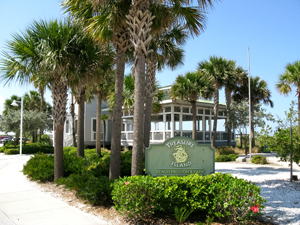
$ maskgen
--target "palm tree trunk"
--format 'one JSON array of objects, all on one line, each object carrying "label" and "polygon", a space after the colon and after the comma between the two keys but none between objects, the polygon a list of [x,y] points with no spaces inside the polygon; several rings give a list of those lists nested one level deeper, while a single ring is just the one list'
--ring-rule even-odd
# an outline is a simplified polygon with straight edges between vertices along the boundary
[{"label": "palm tree trunk", "polygon": [[64,175],[63,162],[63,138],[64,124],[66,117],[67,94],[67,85],[66,81],[56,77],[53,82],[52,87],[53,109],[54,134],[54,180],[58,179]]},{"label": "palm tree trunk", "polygon": [[132,158],[132,162],[131,175],[133,176],[138,175],[142,175],[143,169],[143,155],[144,141],[143,142],[144,135],[144,102],[145,80],[145,55],[141,54],[136,55],[137,60],[135,78],[135,92],[134,111],[134,115],[133,122],[134,126],[133,133],[133,141]]},{"label": "palm tree trunk", "polygon": [[149,34],[152,23],[153,18],[151,12],[149,10],[150,5],[148,0],[132,0],[132,8],[127,16],[127,23],[128,23],[131,36],[131,40],[134,46],[135,52],[134,51],[135,57],[135,91],[134,114],[134,118],[133,125],[134,123],[133,140],[132,161],[131,176],[141,175],[143,171],[143,167],[144,129],[144,101],[145,81],[145,60],[148,53],[148,45],[152,38]]},{"label": "palm tree trunk", "polygon": [[97,91],[97,111],[96,128],[96,150],[97,154],[101,156],[101,110],[102,96],[100,91]]},{"label": "palm tree trunk", "polygon": [[120,175],[121,171],[121,134],[122,112],[122,105],[123,101],[122,97],[123,89],[124,76],[125,66],[125,50],[123,49],[117,48],[116,70],[115,83],[115,99],[113,112],[112,123],[112,127],[111,150],[111,155],[110,164],[109,179],[118,179]]},{"label": "palm tree trunk", "polygon": [[104,128],[103,133],[103,150],[105,148],[105,144],[106,132],[106,122],[107,121],[103,120],[103,130]]},{"label": "palm tree trunk", "polygon": [[229,115],[230,111],[231,99],[232,99],[231,94],[231,90],[227,87],[225,85],[225,90],[226,104],[227,120],[227,129],[228,135],[227,144],[229,148],[231,145],[232,137],[231,139],[232,134],[231,129],[231,123]]},{"label": "palm tree trunk", "polygon": [[211,141],[211,147],[214,148],[215,146],[216,136],[217,120],[218,112],[219,96],[219,89],[218,85],[213,85],[215,86],[214,99],[214,114],[213,131]]},{"label": "palm tree trunk", "polygon": [[84,156],[84,120],[85,102],[85,88],[84,88],[80,91],[78,99],[78,109],[77,134],[77,156],[85,157]]},{"label": "palm tree trunk", "polygon": [[[144,144],[145,148],[148,148],[150,145],[150,141],[151,123],[151,116],[153,108],[152,102],[153,98],[153,96],[147,96],[146,100],[145,109],[144,127]],[[144,148],[143,154],[145,154],[145,150]]]},{"label": "palm tree trunk", "polygon": [[[147,58],[147,65],[146,84],[146,93],[145,110],[144,129],[144,145],[147,149],[150,145],[150,141],[151,121],[151,116],[153,109],[152,100],[153,102],[153,93],[155,82],[155,78],[156,68],[157,58],[155,53],[151,54],[153,55],[152,59]],[[145,155],[145,150],[144,148],[143,154]]]},{"label": "palm tree trunk", "polygon": [[72,118],[72,132],[73,146],[76,147],[77,147],[76,139],[75,128],[75,108],[74,103],[73,94],[71,94],[71,100],[72,98],[71,103],[70,111]]},{"label": "palm tree trunk", "polygon": [[193,123],[193,127],[192,138],[197,141],[197,137],[196,124],[196,102],[193,101],[192,103],[191,101],[192,107]]}]

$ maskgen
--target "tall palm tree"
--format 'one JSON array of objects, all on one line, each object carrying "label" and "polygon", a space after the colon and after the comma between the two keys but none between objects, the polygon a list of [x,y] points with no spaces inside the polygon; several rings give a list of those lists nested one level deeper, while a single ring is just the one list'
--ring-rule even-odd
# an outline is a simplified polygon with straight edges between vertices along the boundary
[{"label": "tall palm tree", "polygon": [[211,78],[213,87],[214,87],[214,92],[213,96],[214,100],[214,116],[213,131],[211,140],[211,145],[214,149],[215,145],[216,136],[217,122],[218,113],[219,97],[219,91],[224,85],[224,80],[228,74],[229,71],[228,62],[225,58],[221,57],[211,56],[208,61],[201,61],[198,65],[198,71],[200,71],[204,72],[207,76]]},{"label": "tall palm tree", "polygon": [[242,68],[243,67],[236,67],[236,62],[232,60],[228,60],[227,71],[227,75],[224,79],[225,93],[226,104],[227,126],[228,137],[227,141],[227,145],[230,146],[231,146],[232,135],[232,131],[229,113],[230,113],[230,107],[232,98],[232,94],[235,89],[236,89],[238,81],[244,71]]},{"label": "tall palm tree", "polygon": [[178,65],[183,64],[183,50],[180,48],[184,43],[187,37],[186,32],[182,29],[183,28],[175,25],[171,31],[167,30],[161,34],[155,33],[152,40],[150,44],[150,48],[152,51],[148,56],[146,61],[147,65],[146,76],[145,103],[144,136],[144,144],[145,148],[149,148],[150,129],[151,131],[151,117],[153,101],[153,97],[155,93],[158,93],[154,90],[155,82],[156,70],[160,71],[166,66],[174,70]]},{"label": "tall palm tree", "polygon": [[103,46],[103,51],[101,54],[101,62],[97,71],[98,75],[96,81],[92,84],[89,86],[87,91],[89,95],[95,96],[96,94],[97,100],[97,104],[96,135],[96,151],[101,157],[101,122],[102,118],[101,113],[102,100],[106,99],[108,96],[110,92],[111,88],[113,84],[114,78],[113,62],[114,62],[115,53],[111,47],[112,46],[105,46],[104,48]]},{"label": "tall palm tree", "polygon": [[72,50],[72,54],[74,66],[74,69],[71,76],[69,76],[69,84],[73,93],[78,104],[77,137],[77,156],[84,157],[84,118],[86,95],[86,90],[88,86],[93,85],[99,80],[100,74],[98,71],[98,69],[101,63],[101,50],[100,46],[95,43],[90,33],[85,32],[82,26],[78,24],[74,24],[73,26],[77,31],[76,44]]},{"label": "tall palm tree", "polygon": [[[271,93],[267,86],[267,82],[265,80],[261,80],[259,76],[255,76],[257,77],[252,77],[250,78],[250,82],[251,110],[256,105],[262,102],[266,105],[271,105],[269,106],[273,108],[274,104],[272,100],[271,99]],[[248,100],[249,102],[249,94],[248,79],[246,75],[244,75],[241,84],[235,91],[233,95],[233,99],[237,102],[239,103],[243,101],[244,100]],[[251,139],[252,137],[251,143],[253,147],[255,146],[254,131],[254,123],[251,123],[251,130],[250,128],[251,135]]]},{"label": "tall palm tree", "polygon": [[47,22],[42,20],[33,22],[22,35],[14,35],[12,41],[8,42],[10,53],[4,53],[5,58],[2,63],[3,67],[2,69],[3,73],[1,77],[3,81],[10,82],[16,80],[22,84],[30,81],[34,73],[39,76],[43,83],[47,83],[52,91],[53,105],[54,137],[54,179],[56,180],[63,176],[64,172],[63,167],[63,136],[64,124],[66,116],[67,92],[68,87],[67,76],[71,68],[72,62],[72,54],[70,54],[72,48],[76,47],[76,30],[73,30],[71,24],[67,22],[53,21]]},{"label": "tall palm tree", "polygon": [[200,96],[206,97],[206,98],[213,93],[214,89],[212,87],[210,78],[204,74],[204,72],[199,71],[197,72],[189,72],[184,75],[179,75],[176,79],[176,80],[171,89],[171,95],[173,99],[177,99],[190,102],[192,106],[193,122],[193,127],[192,138],[197,141],[196,120],[196,103]]},{"label": "tall palm tree", "polygon": [[122,98],[125,64],[125,53],[131,46],[125,15],[127,15],[129,11],[131,0],[116,1],[99,1],[77,0],[64,0],[62,4],[65,12],[70,13],[72,18],[83,21],[97,40],[102,41],[111,41],[116,49],[116,62],[115,91],[116,93],[112,121],[111,156],[109,177],[113,179],[118,179],[121,173],[121,131],[122,109]]},{"label": "tall palm tree", "polygon": [[292,86],[295,86],[297,90],[296,89],[296,94],[298,98],[298,125],[300,128],[300,61],[296,61],[293,63],[289,63],[285,68],[285,72],[279,76],[279,80],[276,85],[276,87],[280,94],[288,95],[292,90]]},{"label": "tall palm tree", "polygon": [[[139,119],[144,117],[144,98],[142,95],[145,88],[145,69],[146,61],[149,51],[149,45],[152,39],[151,26],[156,15],[153,16],[150,10],[150,1],[146,0],[133,0],[131,6],[132,6],[127,17],[130,31],[131,41],[133,44],[135,57],[134,68],[133,72],[136,78],[135,81],[135,90],[134,125],[132,159],[131,175],[141,175],[143,170],[142,163],[144,144],[144,120]],[[170,9],[170,16],[165,24],[167,27],[171,27],[175,22],[182,22],[187,29],[193,34],[198,35],[200,31],[204,29],[203,22],[205,17],[197,9],[190,7],[184,7],[183,4],[189,4],[189,2],[183,3],[179,1],[167,1],[162,4]],[[210,0],[206,1],[202,0],[200,4],[200,8],[204,9],[206,5],[204,4],[211,4]],[[166,27],[161,26],[160,29]]]}]

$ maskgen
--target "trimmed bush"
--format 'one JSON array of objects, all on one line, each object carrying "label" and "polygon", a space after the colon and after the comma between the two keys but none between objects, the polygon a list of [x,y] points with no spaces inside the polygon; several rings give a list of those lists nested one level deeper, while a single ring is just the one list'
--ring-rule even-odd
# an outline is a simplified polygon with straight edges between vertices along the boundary
[{"label": "trimmed bush", "polygon": [[267,160],[265,156],[258,155],[254,155],[252,159],[251,160],[252,163],[259,164],[268,164]]},{"label": "trimmed bush", "polygon": [[249,219],[254,213],[251,209],[252,206],[258,207],[259,211],[263,208],[262,204],[266,201],[260,197],[260,188],[248,181],[231,176],[233,175],[219,173],[206,176],[200,176],[197,174],[181,177],[160,177],[154,178],[150,176],[143,176],[125,177],[115,181],[112,192],[112,198],[117,210],[131,217],[142,219],[149,216],[157,211],[161,211],[173,214],[175,207],[181,208],[185,207],[189,210],[193,210],[207,214],[207,215],[216,217],[224,221],[235,221]]},{"label": "trimmed bush", "polygon": [[231,155],[220,155],[216,157],[215,162],[225,162],[230,161],[234,161],[240,156],[238,156],[234,154],[229,154]]}]

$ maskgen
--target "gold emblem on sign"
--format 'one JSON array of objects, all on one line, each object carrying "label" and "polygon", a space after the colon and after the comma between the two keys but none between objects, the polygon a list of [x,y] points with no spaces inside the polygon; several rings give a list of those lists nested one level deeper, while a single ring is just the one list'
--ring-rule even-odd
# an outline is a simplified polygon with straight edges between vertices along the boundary
[{"label": "gold emblem on sign", "polygon": [[174,147],[176,152],[172,154],[172,155],[176,161],[178,163],[182,163],[186,162],[190,155],[190,154],[182,145],[178,145]]}]

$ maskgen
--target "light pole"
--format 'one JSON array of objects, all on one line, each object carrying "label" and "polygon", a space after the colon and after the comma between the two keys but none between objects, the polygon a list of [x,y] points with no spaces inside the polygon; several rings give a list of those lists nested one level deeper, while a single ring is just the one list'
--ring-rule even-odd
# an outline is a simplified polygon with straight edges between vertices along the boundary
[{"label": "light pole", "polygon": [[22,155],[22,129],[23,125],[22,127],[23,121],[23,97],[21,97],[21,101],[19,101],[13,100],[12,104],[10,105],[14,106],[18,106],[17,102],[21,103],[21,112],[20,127],[20,155]]}]

